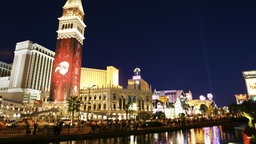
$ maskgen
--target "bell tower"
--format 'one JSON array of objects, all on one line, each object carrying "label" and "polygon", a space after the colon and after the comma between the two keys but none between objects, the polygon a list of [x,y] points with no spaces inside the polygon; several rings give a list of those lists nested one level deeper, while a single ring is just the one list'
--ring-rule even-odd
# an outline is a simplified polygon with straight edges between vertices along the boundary
[{"label": "bell tower", "polygon": [[84,37],[84,30],[86,26],[83,21],[84,21],[84,12],[81,0],[67,0],[63,7],[63,11],[62,16],[58,18],[59,22],[57,33],[57,41],[56,45],[55,56],[53,65],[51,82],[50,95],[50,101],[59,101],[59,102],[67,100],[71,96],[78,96],[80,89],[80,76],[81,70],[82,52],[82,48]]}]

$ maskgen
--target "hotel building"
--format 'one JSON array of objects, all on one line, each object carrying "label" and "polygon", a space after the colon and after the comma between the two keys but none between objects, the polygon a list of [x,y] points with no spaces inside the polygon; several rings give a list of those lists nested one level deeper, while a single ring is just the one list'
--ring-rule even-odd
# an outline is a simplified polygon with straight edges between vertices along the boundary
[{"label": "hotel building", "polygon": [[[111,66],[109,66],[106,71],[93,69],[86,69],[89,70],[83,72],[86,68],[82,70],[82,75],[87,73],[89,77],[91,75],[95,75],[90,79],[95,79],[93,80],[88,79],[85,82],[81,76],[81,80],[85,88],[80,90],[80,96],[82,103],[80,110],[82,112],[81,117],[83,119],[104,119],[108,118],[115,119],[126,119],[127,117],[126,112],[128,104],[129,110],[134,112],[129,114],[128,118],[135,118],[139,112],[145,112],[151,114],[152,112],[152,93],[150,87],[146,81],[142,79],[140,75],[136,72],[132,79],[128,79],[128,88],[126,89],[122,88],[119,84],[118,78],[119,74],[118,75],[118,70]],[[136,68],[135,71],[138,69],[140,68]]]},{"label": "hotel building", "polygon": [[10,74],[11,74],[12,64],[8,64],[4,62],[0,61],[0,91],[7,91],[7,90],[9,86]]},{"label": "hotel building", "polygon": [[31,101],[40,99],[40,95],[41,91],[49,91],[50,85],[51,73],[50,73],[54,58],[53,57],[55,53],[52,51],[38,44],[28,40],[29,41],[18,42],[15,49],[14,53],[15,53],[12,67],[11,74],[9,80],[8,92],[3,94],[3,98],[18,102],[28,103]]}]

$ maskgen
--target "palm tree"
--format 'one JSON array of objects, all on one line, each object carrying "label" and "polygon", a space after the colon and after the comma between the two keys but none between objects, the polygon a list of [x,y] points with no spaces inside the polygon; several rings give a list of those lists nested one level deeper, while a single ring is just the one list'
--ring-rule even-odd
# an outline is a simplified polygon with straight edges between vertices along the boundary
[{"label": "palm tree", "polygon": [[[238,105],[238,104],[235,103],[232,103],[228,106],[229,112],[232,116],[235,116],[236,115],[239,114],[240,111],[241,109],[241,106]],[[239,108],[240,107],[240,108]]]},{"label": "palm tree", "polygon": [[239,112],[242,116],[248,119],[248,123],[244,131],[244,133],[251,137],[250,143],[255,143],[256,139],[256,121],[255,123],[256,115],[255,113],[256,109],[256,102],[250,99],[251,100],[245,101],[240,105],[238,106]]},{"label": "palm tree", "polygon": [[133,103],[129,102],[125,105],[124,109],[126,114],[126,119],[128,119],[128,115],[133,111],[129,108],[133,105],[131,104]]},{"label": "palm tree", "polygon": [[182,107],[184,110],[186,115],[188,115],[188,110],[190,109],[190,105],[185,102],[182,103]]},{"label": "palm tree", "polygon": [[206,114],[207,110],[208,112],[208,108],[205,104],[201,104],[200,107],[200,111],[204,114]]},{"label": "palm tree", "polygon": [[80,106],[80,101],[77,96],[71,96],[70,99],[67,100],[68,104],[68,112],[71,113],[71,118],[72,116],[71,123],[72,124],[73,124],[74,118],[74,116],[75,112],[79,112],[80,108],[79,110]]},{"label": "palm tree", "polygon": [[153,117],[155,119],[165,119],[166,117],[164,112],[160,111],[159,111],[155,113]]},{"label": "palm tree", "polygon": [[174,103],[172,102],[167,102],[166,104],[167,108],[174,108]]},{"label": "palm tree", "polygon": [[148,112],[143,112],[143,111],[139,113],[138,114],[138,118],[144,120],[148,120],[150,118],[150,114],[146,113]]}]

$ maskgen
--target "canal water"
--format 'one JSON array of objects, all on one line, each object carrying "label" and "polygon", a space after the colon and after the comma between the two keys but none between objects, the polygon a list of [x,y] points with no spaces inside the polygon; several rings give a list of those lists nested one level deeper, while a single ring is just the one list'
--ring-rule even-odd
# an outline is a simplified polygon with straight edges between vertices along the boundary
[{"label": "canal water", "polygon": [[193,128],[195,129],[173,131],[171,132],[152,133],[140,135],[133,135],[122,137],[108,138],[104,138],[85,140],[66,141],[60,142],[54,142],[49,144],[243,144],[243,139],[242,130],[239,128],[232,127],[228,126],[211,126],[213,127]]}]

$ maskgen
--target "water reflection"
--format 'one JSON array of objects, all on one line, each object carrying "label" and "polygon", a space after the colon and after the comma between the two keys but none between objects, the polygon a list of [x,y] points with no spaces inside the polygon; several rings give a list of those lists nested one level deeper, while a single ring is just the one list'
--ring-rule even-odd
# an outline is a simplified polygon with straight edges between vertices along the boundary
[{"label": "water reflection", "polygon": [[[72,141],[60,142],[56,143],[57,144],[209,144],[234,143],[242,143],[243,139],[241,131],[236,130],[232,128],[224,128],[224,130],[222,126],[211,126],[213,127],[195,128],[196,129],[183,130],[168,132],[157,133],[153,133],[141,135],[131,135],[126,137],[106,138],[97,139],[89,140],[82,140]],[[51,144],[55,144],[55,143],[49,143]]]}]

